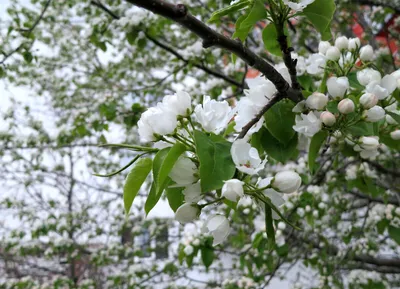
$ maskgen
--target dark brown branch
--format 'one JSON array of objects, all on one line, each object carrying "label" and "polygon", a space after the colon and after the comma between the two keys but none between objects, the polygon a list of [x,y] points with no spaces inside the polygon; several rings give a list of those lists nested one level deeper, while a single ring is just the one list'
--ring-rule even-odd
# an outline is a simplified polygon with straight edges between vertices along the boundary
[{"label": "dark brown branch", "polygon": [[270,100],[254,118],[247,124],[243,127],[238,137],[238,139],[241,139],[245,137],[248,132],[254,125],[258,123],[258,122],[263,116],[272,106],[284,98],[282,96],[281,94],[278,94],[273,97]]},{"label": "dark brown branch", "polygon": [[[230,77],[219,72],[211,69],[202,64],[196,63],[192,63],[193,66],[207,73],[223,80],[240,88],[240,89],[244,89],[245,87],[243,84]],[[147,39],[151,41],[156,45],[166,51],[172,54],[180,60],[187,64],[191,62],[185,59],[182,55],[169,46],[161,42],[150,35],[146,32],[144,32]],[[91,0],[91,4],[101,9],[111,16],[115,21],[121,18],[107,7],[98,1]]]},{"label": "dark brown branch", "polygon": [[273,66],[250,50],[239,41],[233,40],[215,31],[189,13],[185,5],[179,4],[175,5],[163,0],[125,0],[130,3],[172,20],[177,23],[186,28],[198,36],[203,40],[203,47],[208,48],[213,46],[222,48],[236,55],[249,65],[260,71],[268,79],[273,82],[281,96],[289,98],[296,102],[298,102],[302,97],[301,91],[293,88],[289,85],[283,77]]}]

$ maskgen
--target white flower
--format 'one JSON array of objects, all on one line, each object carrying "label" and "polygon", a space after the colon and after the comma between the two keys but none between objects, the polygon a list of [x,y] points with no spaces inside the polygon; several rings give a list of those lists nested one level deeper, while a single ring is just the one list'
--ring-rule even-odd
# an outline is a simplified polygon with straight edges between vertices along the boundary
[{"label": "white flower", "polygon": [[373,59],[374,53],[373,49],[371,45],[366,45],[360,49],[360,59],[364,62],[372,61]]},{"label": "white flower", "polygon": [[287,0],[283,0],[284,4],[285,4],[291,8],[292,9],[296,11],[301,11],[310,4],[314,2],[316,0],[302,0],[295,2],[294,2]]},{"label": "white flower", "polygon": [[379,81],[373,81],[369,83],[366,87],[366,91],[375,95],[376,95],[379,100],[385,99],[387,97],[392,93],[393,93],[396,88],[396,81],[393,75],[387,75]]},{"label": "white flower", "polygon": [[357,79],[361,85],[366,86],[370,83],[375,81],[380,83],[381,79],[381,75],[380,72],[370,68],[367,68],[358,72],[357,73]]},{"label": "white flower", "polygon": [[[271,201],[274,206],[278,208],[282,206],[285,202],[282,196],[283,195],[279,193],[275,190],[271,188],[270,188],[263,190],[264,195],[268,197]],[[258,189],[259,188],[264,188],[270,185],[270,184],[273,179],[272,177],[268,177],[268,178],[261,179],[257,184]],[[272,215],[274,219],[278,219],[280,218],[276,212],[272,210]]]},{"label": "white flower", "polygon": [[187,157],[181,156],[174,165],[174,166],[169,174],[169,176],[175,183],[179,185],[186,186],[192,184],[198,180],[197,173],[197,168],[194,162],[193,162],[189,159]]},{"label": "white flower", "polygon": [[138,130],[141,141],[146,142],[153,141],[156,139],[154,134],[165,135],[173,133],[177,125],[176,116],[170,112],[165,110],[162,104],[158,102],[157,107],[152,107],[147,110],[142,114],[140,119],[138,122]]},{"label": "white flower", "polygon": [[188,256],[193,254],[194,250],[193,246],[189,245],[188,245],[184,248],[183,252],[184,250],[185,255],[186,255]]},{"label": "white flower", "polygon": [[[234,126],[235,131],[240,132],[244,126],[248,124],[259,112],[262,109],[257,106],[247,97],[241,97],[236,107],[237,113],[235,117],[235,128]],[[250,135],[256,132],[261,128],[263,123],[263,119],[261,119],[249,130],[248,135]]]},{"label": "white flower", "polygon": [[231,152],[232,158],[235,164],[237,169],[242,172],[252,175],[257,173],[264,168],[266,160],[262,162],[259,156],[257,149],[253,148],[247,141],[243,139],[239,139],[232,143]]},{"label": "white flower", "polygon": [[208,218],[204,224],[202,229],[202,233],[210,233],[213,237],[213,246],[220,244],[227,238],[230,232],[230,227],[229,222],[227,218],[221,215],[213,215]]},{"label": "white flower", "polygon": [[327,88],[330,95],[334,98],[342,99],[346,93],[349,89],[350,85],[347,77],[338,77],[340,78],[334,77],[330,77],[327,82]]},{"label": "white flower", "polygon": [[395,140],[400,140],[400,130],[394,130],[396,131],[392,131],[390,134],[391,138]]},{"label": "white flower", "polygon": [[195,111],[195,115],[198,121],[202,126],[204,130],[208,132],[212,132],[217,134],[225,128],[228,123],[230,116],[231,109],[227,101],[221,101],[211,100],[209,96],[204,96],[203,105],[200,104],[196,106]]},{"label": "white flower", "polygon": [[398,90],[399,88],[400,90],[400,69],[398,69],[398,70],[392,73],[391,75],[395,78]]},{"label": "white flower", "polygon": [[362,45],[361,44],[361,43],[359,38],[350,38],[349,41],[348,48],[350,51],[354,51],[355,50]]},{"label": "white flower", "polygon": [[340,51],[337,47],[333,46],[327,49],[326,55],[327,59],[334,61],[335,61],[339,60],[341,55]]},{"label": "white flower", "polygon": [[302,217],[305,215],[305,210],[303,208],[299,207],[296,211],[299,216]]},{"label": "white flower", "polygon": [[329,111],[325,111],[321,113],[320,118],[322,122],[323,123],[327,126],[329,127],[334,125],[336,121],[336,119],[334,115],[330,112]]},{"label": "white flower", "polygon": [[307,59],[306,63],[307,67],[306,69],[308,74],[315,75],[320,74],[324,72],[324,70],[326,63],[326,57],[320,54],[313,54]]},{"label": "white flower", "polygon": [[189,94],[187,92],[183,91],[178,91],[173,95],[168,95],[163,98],[163,105],[165,105],[166,109],[172,112],[174,115],[178,116],[184,116],[188,115],[188,111],[190,111],[191,107],[191,98]]},{"label": "white flower", "polygon": [[344,50],[348,49],[349,43],[349,41],[347,37],[343,36],[339,37],[338,37],[335,42],[335,46],[340,50]]},{"label": "white flower", "polygon": [[246,80],[249,87],[249,89],[243,91],[248,98],[253,104],[253,106],[263,107],[268,103],[270,99],[277,91],[275,85],[269,80],[263,77],[260,77],[260,76],[253,79]]},{"label": "white flower", "polygon": [[379,141],[377,137],[360,137],[360,139],[359,140],[361,149],[366,150],[375,150],[380,146]]},{"label": "white flower", "polygon": [[184,204],[180,206],[177,210],[175,214],[175,220],[179,221],[182,224],[188,223],[198,218],[199,214],[200,214],[200,210],[198,205],[194,205],[189,203],[184,203]]},{"label": "white flower", "polygon": [[299,113],[304,112],[306,109],[306,102],[307,101],[303,100],[299,102],[298,102],[292,110],[292,112]]},{"label": "white flower", "polygon": [[293,129],[299,133],[303,134],[308,137],[311,137],[318,132],[319,132],[322,126],[322,123],[317,114],[312,111],[307,114],[307,115],[303,114],[299,115],[296,116],[296,123],[294,127],[293,125]]},{"label": "white flower", "polygon": [[365,117],[366,121],[372,122],[376,122],[384,118],[386,113],[385,114],[385,110],[381,107],[376,105],[376,106],[373,107],[365,111],[364,110],[363,116]]},{"label": "white flower", "polygon": [[321,110],[321,109],[325,108],[328,102],[328,97],[324,94],[317,92],[315,92],[309,96],[306,100],[306,105],[311,109]]},{"label": "white flower", "polygon": [[275,175],[271,184],[273,188],[282,193],[286,193],[289,194],[294,192],[298,190],[301,185],[301,179],[299,175],[295,172],[291,171],[282,171],[284,172],[280,172]]},{"label": "white flower", "polygon": [[200,243],[200,240],[196,238],[192,243],[192,245],[196,246],[196,247],[200,245],[201,241]]},{"label": "white flower", "polygon": [[344,99],[339,102],[338,107],[339,112],[341,112],[343,114],[348,114],[354,112],[355,108],[354,102],[350,99]]},{"label": "white flower", "polygon": [[318,49],[319,53],[325,55],[327,51],[331,46],[331,44],[327,41],[321,41],[319,44]]},{"label": "white flower", "polygon": [[377,104],[378,103],[378,99],[374,94],[370,93],[366,93],[361,96],[359,101],[362,106],[367,109],[371,108]]},{"label": "white flower", "polygon": [[197,183],[192,184],[188,186],[183,190],[183,194],[185,197],[185,202],[188,203],[196,203],[200,201],[202,197],[200,182],[199,180]]},{"label": "white flower", "polygon": [[231,201],[236,202],[238,201],[238,199],[243,197],[244,196],[244,192],[243,187],[244,182],[241,181],[237,179],[230,179],[232,180],[225,181],[225,182],[222,188],[222,196]]},{"label": "white flower", "polygon": [[274,67],[282,76],[289,84],[291,87],[292,83],[292,82],[290,74],[288,69],[284,63],[282,62],[274,66]]}]

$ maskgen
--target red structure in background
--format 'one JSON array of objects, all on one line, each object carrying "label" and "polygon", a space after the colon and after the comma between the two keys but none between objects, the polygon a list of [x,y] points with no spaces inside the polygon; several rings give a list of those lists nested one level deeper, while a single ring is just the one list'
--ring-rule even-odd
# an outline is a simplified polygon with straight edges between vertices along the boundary
[{"label": "red structure in background", "polygon": [[[389,32],[389,30],[393,25],[394,27],[395,20],[399,17],[400,17],[399,15],[392,15],[392,17],[385,23],[381,29],[375,36],[376,41],[383,46],[387,46],[390,50],[391,54],[394,55],[399,51],[399,47],[396,43],[396,39],[392,38]],[[364,30],[363,28],[356,20],[352,28],[353,32],[358,38],[362,39],[362,34],[363,36]],[[400,32],[400,30],[398,27],[397,31]]]}]

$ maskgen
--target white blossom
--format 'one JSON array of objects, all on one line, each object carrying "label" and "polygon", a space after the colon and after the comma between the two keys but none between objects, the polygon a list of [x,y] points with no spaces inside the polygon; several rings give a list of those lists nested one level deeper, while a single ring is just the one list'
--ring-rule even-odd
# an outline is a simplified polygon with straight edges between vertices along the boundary
[{"label": "white blossom", "polygon": [[340,78],[334,77],[330,77],[327,81],[327,88],[330,95],[334,98],[342,99],[350,87],[349,82],[347,77],[338,77]]},{"label": "white blossom", "polygon": [[305,114],[297,115],[295,119],[296,123],[293,127],[293,129],[299,133],[303,134],[308,137],[312,137],[315,134],[321,130],[322,124],[322,123],[319,117],[315,112],[311,111],[307,115]]},{"label": "white blossom", "polygon": [[197,176],[198,172],[197,168],[194,162],[193,162],[188,158],[184,156],[181,156],[174,165],[170,173],[169,172],[169,176],[176,184],[180,185],[185,186],[192,184],[198,180]]},{"label": "white blossom", "polygon": [[324,94],[317,92],[315,92],[309,96],[308,97],[306,100],[306,105],[311,109],[321,110],[324,109],[328,102],[328,97]]},{"label": "white blossom", "polygon": [[282,172],[278,172],[274,177],[271,184],[273,188],[282,193],[286,193],[289,194],[294,192],[298,190],[301,185],[301,179],[299,175],[295,172],[291,171],[284,171]]},{"label": "white blossom", "polygon": [[339,112],[341,112],[343,114],[348,114],[354,112],[355,108],[355,106],[354,102],[350,99],[344,99],[339,102],[338,107]]},{"label": "white blossom", "polygon": [[202,229],[202,233],[208,233],[212,235],[213,237],[213,246],[220,244],[227,238],[230,232],[230,227],[229,222],[227,218],[221,215],[212,215],[208,217],[208,218],[205,222]]},{"label": "white blossom", "polygon": [[244,182],[241,181],[237,179],[230,179],[232,180],[225,181],[221,192],[222,192],[222,196],[231,201],[236,202],[241,198],[244,196],[244,192],[243,188]]},{"label": "white blossom", "polygon": [[257,173],[264,168],[266,161],[262,161],[259,156],[257,149],[253,148],[247,141],[243,139],[239,139],[232,143],[231,152],[232,158],[235,164],[237,169],[242,172],[252,175]]},{"label": "white blossom", "polygon": [[175,216],[175,220],[179,221],[182,224],[188,223],[193,221],[199,217],[200,211],[199,206],[191,204],[192,203],[185,203],[179,207],[176,211]]},{"label": "white blossom", "polygon": [[363,116],[365,117],[366,121],[372,122],[376,122],[384,118],[386,113],[385,114],[385,110],[381,107],[376,105],[376,106],[373,107],[365,111],[364,110]]},{"label": "white blossom", "polygon": [[323,123],[327,126],[329,127],[334,125],[336,123],[336,119],[334,115],[330,112],[329,111],[325,111],[321,113],[320,118],[322,122]]},{"label": "white blossom", "polygon": [[212,132],[218,134],[226,127],[231,116],[231,109],[227,101],[219,101],[213,100],[208,96],[204,96],[203,103],[196,106],[195,111],[195,115],[198,121],[202,126],[204,130],[208,132]]}]

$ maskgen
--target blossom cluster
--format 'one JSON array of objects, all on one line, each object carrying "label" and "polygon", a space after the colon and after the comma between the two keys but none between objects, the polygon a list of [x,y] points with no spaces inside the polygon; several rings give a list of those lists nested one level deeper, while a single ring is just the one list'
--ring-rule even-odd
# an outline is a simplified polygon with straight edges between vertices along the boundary
[{"label": "blossom cluster", "polygon": [[[224,199],[236,203],[250,197],[261,201],[266,198],[278,209],[284,202],[281,193],[288,194],[295,192],[301,186],[301,177],[293,171],[280,171],[274,177],[260,178],[255,183],[247,176],[255,176],[265,169],[267,158],[262,159],[256,149],[249,142],[249,137],[233,140],[228,135],[224,141],[229,144],[231,161],[236,168],[234,178],[225,180],[220,189],[206,192],[202,189],[202,180],[199,168],[201,161],[194,136],[196,131],[201,130],[211,139],[225,133],[230,122],[235,121],[235,130],[239,131],[268,101],[268,97],[272,96],[276,90],[271,82],[259,77],[245,92],[245,96],[239,102],[237,106],[233,108],[225,101],[219,101],[212,99],[208,96],[204,96],[202,103],[192,108],[190,94],[180,90],[176,94],[164,96],[163,100],[143,113],[138,123],[138,130],[142,142],[154,142],[154,148],[161,149],[180,143],[186,146],[186,152],[180,156],[174,164],[169,174],[172,183],[169,187],[176,188],[181,188],[184,196],[184,203],[176,209],[175,219],[184,224],[196,220],[204,207]],[[214,214],[207,217],[204,222],[202,233],[213,237],[213,245],[221,244],[230,233],[230,225],[228,220],[224,215]],[[193,247],[188,245],[185,249],[185,254],[191,255]],[[259,124],[254,127],[253,132],[259,130],[264,120],[260,120]],[[214,197],[214,201],[206,202],[210,196]],[[272,212],[274,218],[279,218],[276,212]]]},{"label": "blossom cluster", "polygon": [[[320,131],[325,130],[331,133],[333,142],[344,142],[353,147],[354,151],[359,152],[362,158],[375,158],[378,154],[378,150],[380,146],[379,135],[384,134],[396,141],[400,140],[400,133],[398,120],[400,116],[399,106],[395,94],[400,88],[400,70],[384,76],[381,71],[376,70],[372,62],[374,58],[374,49],[369,45],[361,47],[361,41],[357,38],[349,39],[343,36],[337,38],[334,45],[324,41],[319,44],[319,53],[310,56],[308,62],[314,62],[318,67],[309,66],[306,71],[310,74],[318,74],[325,73],[325,79],[322,79],[318,92],[311,92],[307,99],[298,103],[293,110],[297,115],[294,130],[303,135],[310,138]],[[376,123],[380,129],[379,133],[353,136],[352,131],[359,126],[366,126]]]}]

